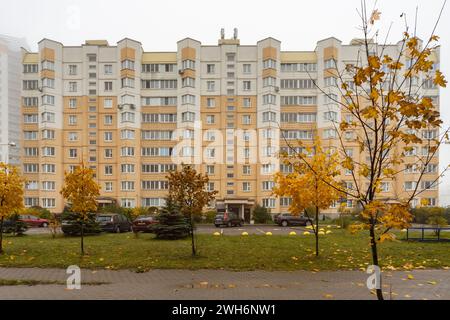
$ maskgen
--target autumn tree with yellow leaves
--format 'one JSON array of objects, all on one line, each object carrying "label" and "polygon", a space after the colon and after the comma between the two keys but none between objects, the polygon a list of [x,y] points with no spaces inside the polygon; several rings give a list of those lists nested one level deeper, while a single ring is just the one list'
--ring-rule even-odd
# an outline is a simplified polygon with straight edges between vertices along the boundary
[{"label": "autumn tree with yellow leaves", "polygon": [[[316,256],[319,256],[319,218],[320,210],[327,209],[340,198],[339,187],[339,182],[335,179],[340,175],[339,166],[339,160],[336,154],[331,154],[330,149],[324,150],[321,145],[320,140],[316,139],[313,147],[305,147],[305,153],[295,153],[294,155],[284,154],[280,155],[284,164],[292,167],[292,173],[286,174],[280,172],[275,175],[276,186],[273,193],[281,197],[289,197],[293,200],[289,209],[293,215],[299,215],[303,212],[311,222],[315,236]],[[306,211],[311,208],[314,209],[315,219],[315,225]]]},{"label": "autumn tree with yellow leaves", "polygon": [[97,199],[100,194],[100,188],[98,184],[94,179],[94,171],[82,164],[74,169],[73,172],[65,172],[65,178],[64,185],[61,191],[62,196],[71,204],[70,211],[78,215],[79,222],[81,227],[81,254],[84,255],[84,228],[85,224],[89,218],[89,214],[97,211]]},{"label": "autumn tree with yellow leaves", "polygon": [[[412,220],[410,209],[416,197],[437,185],[443,172],[435,174],[432,181],[421,186],[421,182],[430,171],[430,165],[436,165],[439,148],[449,136],[449,128],[443,128],[436,102],[433,98],[424,94],[425,89],[438,89],[447,85],[446,81],[436,62],[439,37],[435,35],[436,28],[441,18],[443,6],[431,35],[424,42],[411,33],[407,24],[403,37],[395,51],[389,49],[389,45],[378,43],[379,31],[377,25],[381,17],[381,11],[367,9],[366,1],[362,1],[362,7],[360,11],[361,27],[364,37],[359,41],[360,47],[353,61],[343,64],[337,63],[337,57],[334,57],[334,67],[327,72],[334,77],[336,86],[332,89],[340,94],[332,94],[330,90],[316,86],[322,94],[340,108],[343,119],[332,121],[338,141],[334,151],[339,155],[342,170],[346,170],[350,180],[337,187],[322,178],[321,179],[351,200],[355,201],[361,210],[360,218],[362,222],[352,226],[353,231],[367,230],[370,237],[370,245],[373,265],[380,266],[377,244],[393,239],[392,230],[407,228]],[[386,197],[382,187],[384,182],[398,184],[399,177],[406,171],[414,171],[414,190],[404,191],[397,188],[392,196]],[[349,147],[359,148],[358,157],[348,152]],[[382,288],[376,290],[377,298],[383,300]],[[306,157],[299,157],[305,164],[309,162]],[[420,146],[423,152],[419,153],[415,152]],[[312,165],[309,169],[318,174]],[[350,142],[347,136],[353,136]]]},{"label": "autumn tree with yellow leaves", "polygon": [[19,173],[17,167],[6,164],[2,162],[0,165],[0,254],[4,253],[3,252],[3,230],[4,220],[13,214],[18,212],[23,206],[23,188],[24,180]]},{"label": "autumn tree with yellow leaves", "polygon": [[177,207],[188,221],[190,225],[191,244],[192,250],[192,255],[196,256],[196,246],[194,233],[195,229],[194,224],[194,216],[198,216],[202,214],[204,207],[215,198],[217,191],[207,191],[206,187],[209,181],[209,177],[198,172],[190,165],[182,164],[182,170],[171,171],[167,177],[169,185],[168,201]]}]

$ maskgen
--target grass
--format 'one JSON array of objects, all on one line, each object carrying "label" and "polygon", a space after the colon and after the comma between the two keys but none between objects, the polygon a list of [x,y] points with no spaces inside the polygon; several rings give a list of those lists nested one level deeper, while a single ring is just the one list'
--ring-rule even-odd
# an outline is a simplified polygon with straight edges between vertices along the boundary
[{"label": "grass", "polygon": [[[18,237],[6,236],[4,242],[5,254],[0,256],[0,267],[47,267],[66,268],[70,265],[75,264],[83,268],[130,269],[141,272],[153,269],[221,269],[238,271],[249,270],[264,270],[268,271],[279,270],[289,271],[296,270],[355,270],[364,268],[371,263],[371,259],[368,236],[363,233],[352,235],[345,230],[333,229],[333,233],[320,238],[321,253],[317,259],[314,253],[314,237],[301,235],[295,236],[279,236],[251,235],[247,237],[237,236],[216,236],[204,234],[197,235],[198,257],[191,257],[190,240],[168,241],[154,239],[154,235],[140,234],[137,239],[131,234],[104,234],[85,238],[85,249],[88,255],[80,257],[80,238],[60,236],[54,240],[48,235],[38,235]],[[418,242],[396,241],[381,243],[379,251],[382,266],[388,269],[439,268],[450,268],[450,242]],[[398,239],[404,237],[404,233],[398,233]]]},{"label": "grass", "polygon": [[[20,279],[1,279],[0,277],[0,287],[3,286],[17,286],[24,285],[28,286],[45,285],[55,285],[53,284],[62,285],[66,285],[66,281],[48,280],[42,280]],[[96,285],[107,284],[106,282],[83,282],[82,285]]]}]

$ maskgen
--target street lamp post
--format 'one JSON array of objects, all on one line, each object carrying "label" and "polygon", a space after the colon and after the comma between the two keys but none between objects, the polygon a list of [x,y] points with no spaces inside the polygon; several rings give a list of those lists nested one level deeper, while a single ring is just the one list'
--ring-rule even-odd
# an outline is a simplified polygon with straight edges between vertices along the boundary
[{"label": "street lamp post", "polygon": [[[10,142],[6,143],[0,143],[0,147],[1,146],[16,147],[16,143],[14,142]],[[8,164],[9,160],[9,154],[8,152],[5,160],[5,163]]]}]

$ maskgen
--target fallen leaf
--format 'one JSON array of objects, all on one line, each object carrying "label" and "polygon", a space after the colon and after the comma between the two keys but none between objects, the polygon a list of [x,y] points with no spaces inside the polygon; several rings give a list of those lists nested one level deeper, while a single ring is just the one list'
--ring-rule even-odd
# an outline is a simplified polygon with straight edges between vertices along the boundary
[{"label": "fallen leaf", "polygon": [[410,274],[408,274],[407,279],[412,280],[414,280],[414,276]]}]

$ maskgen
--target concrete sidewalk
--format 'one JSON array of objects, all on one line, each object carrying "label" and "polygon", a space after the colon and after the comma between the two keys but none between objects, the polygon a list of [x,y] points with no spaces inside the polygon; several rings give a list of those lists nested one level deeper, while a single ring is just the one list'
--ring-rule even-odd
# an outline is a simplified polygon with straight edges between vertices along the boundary
[{"label": "concrete sidewalk", "polygon": [[[108,282],[108,284],[96,285],[82,285],[81,290],[67,290],[65,285],[0,286],[0,299],[157,299],[197,299],[201,300],[214,299],[249,300],[271,299],[290,300],[315,299],[375,299],[366,286],[367,275],[360,271],[312,272],[305,271],[287,272],[233,272],[217,270],[201,270],[197,271],[181,270],[155,270],[145,273],[137,273],[125,270],[118,271],[100,270],[82,270],[82,282]],[[446,300],[450,299],[450,272],[446,270],[418,270],[410,273],[399,271],[383,273],[383,289],[386,299],[413,299]],[[55,280],[66,282],[67,277],[64,269],[15,268],[0,268],[0,279]],[[409,273],[414,279],[408,279]],[[392,294],[389,293],[392,287]]]}]

